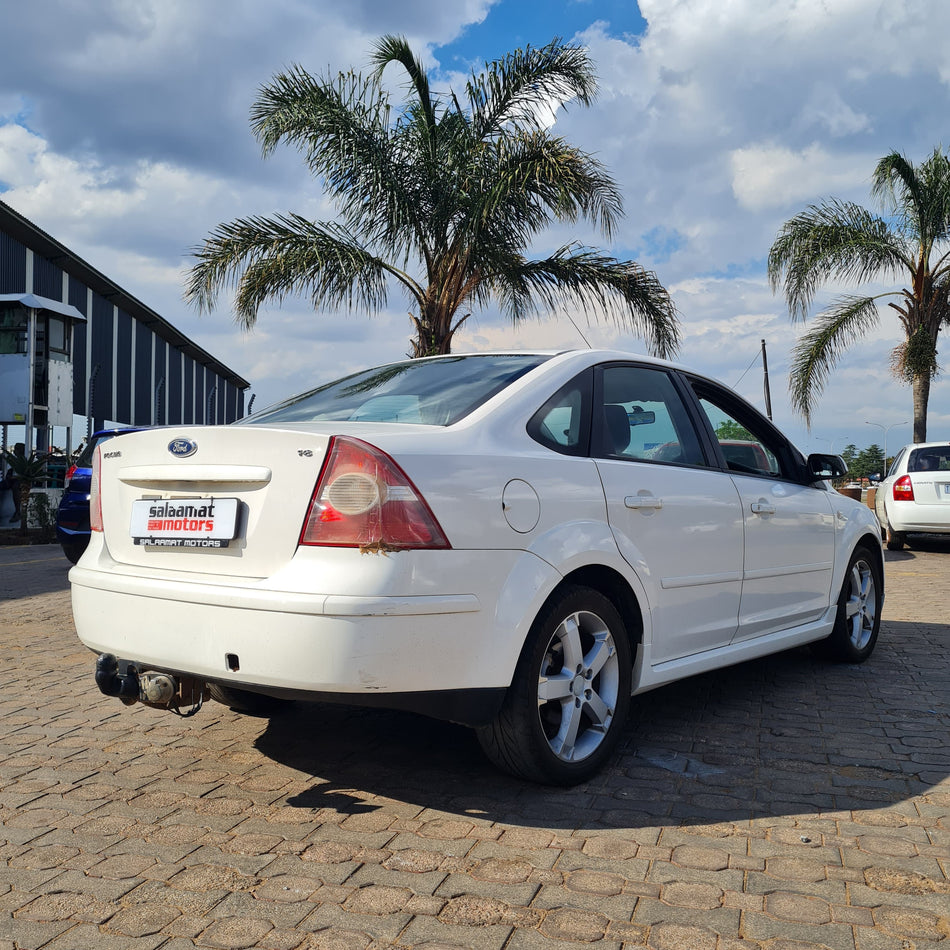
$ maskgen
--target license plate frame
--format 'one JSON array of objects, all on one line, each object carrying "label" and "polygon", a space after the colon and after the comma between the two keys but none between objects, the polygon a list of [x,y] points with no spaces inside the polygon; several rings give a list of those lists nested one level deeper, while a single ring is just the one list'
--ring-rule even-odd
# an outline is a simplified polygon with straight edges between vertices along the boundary
[{"label": "license plate frame", "polygon": [[239,498],[196,496],[192,497],[157,499],[136,499],[132,504],[129,532],[135,545],[168,549],[205,549],[226,548],[237,537],[240,507]]}]

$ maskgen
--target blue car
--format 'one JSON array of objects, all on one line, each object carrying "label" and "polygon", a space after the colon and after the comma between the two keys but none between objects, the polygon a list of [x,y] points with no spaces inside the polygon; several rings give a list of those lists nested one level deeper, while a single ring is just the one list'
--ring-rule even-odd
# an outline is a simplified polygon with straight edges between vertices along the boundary
[{"label": "blue car", "polygon": [[74,464],[66,471],[63,494],[57,513],[57,538],[67,558],[74,564],[78,561],[88,545],[90,534],[89,502],[92,470],[92,461],[95,448],[101,443],[121,434],[141,430],[130,427],[115,429],[101,430],[94,433]]}]

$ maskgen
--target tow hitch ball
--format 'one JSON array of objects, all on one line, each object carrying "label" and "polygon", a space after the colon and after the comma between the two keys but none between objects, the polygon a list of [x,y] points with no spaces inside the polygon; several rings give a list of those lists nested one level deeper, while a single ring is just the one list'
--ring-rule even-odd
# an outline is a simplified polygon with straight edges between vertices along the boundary
[{"label": "tow hitch ball", "polygon": [[[95,681],[101,692],[106,695],[119,698],[125,705],[132,705],[138,702],[160,708],[176,708],[183,702],[200,702],[204,684],[198,684],[191,680],[186,682],[169,674],[150,671],[141,672],[131,663],[127,664],[124,673],[119,671],[119,661],[113,654],[104,653],[99,656],[96,663]],[[185,689],[190,689],[192,696],[186,700],[184,695]]]}]

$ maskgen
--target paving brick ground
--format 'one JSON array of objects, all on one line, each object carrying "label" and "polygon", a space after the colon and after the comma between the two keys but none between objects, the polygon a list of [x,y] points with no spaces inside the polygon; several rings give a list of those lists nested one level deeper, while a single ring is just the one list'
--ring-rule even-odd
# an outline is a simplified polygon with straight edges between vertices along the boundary
[{"label": "paving brick ground", "polygon": [[0,949],[94,950],[221,948],[372,950],[376,948],[652,948],[656,950],[950,950],[950,542],[888,555],[885,621],[877,653],[863,666],[828,666],[802,649],[691,680],[634,699],[631,723],[615,765],[594,781],[570,791],[518,784],[487,767],[468,731],[406,714],[305,705],[270,720],[238,716],[212,703],[190,720],[100,697],[92,682],[93,658],[74,637],[69,610],[66,561],[56,547],[0,548]]}]

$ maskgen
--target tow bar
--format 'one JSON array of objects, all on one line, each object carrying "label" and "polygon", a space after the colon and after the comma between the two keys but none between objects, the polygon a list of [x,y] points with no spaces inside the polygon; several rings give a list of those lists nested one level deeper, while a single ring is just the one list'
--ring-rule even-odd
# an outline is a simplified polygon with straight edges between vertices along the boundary
[{"label": "tow bar", "polygon": [[[96,663],[95,681],[100,691],[105,695],[119,698],[122,703],[130,706],[138,702],[155,708],[168,709],[181,716],[191,716],[200,709],[207,692],[207,684],[192,677],[185,677],[154,671],[141,671],[131,662],[124,663],[125,672],[120,672],[120,662],[114,654],[103,653],[99,656]],[[183,714],[180,709],[184,705],[193,707]]]}]

